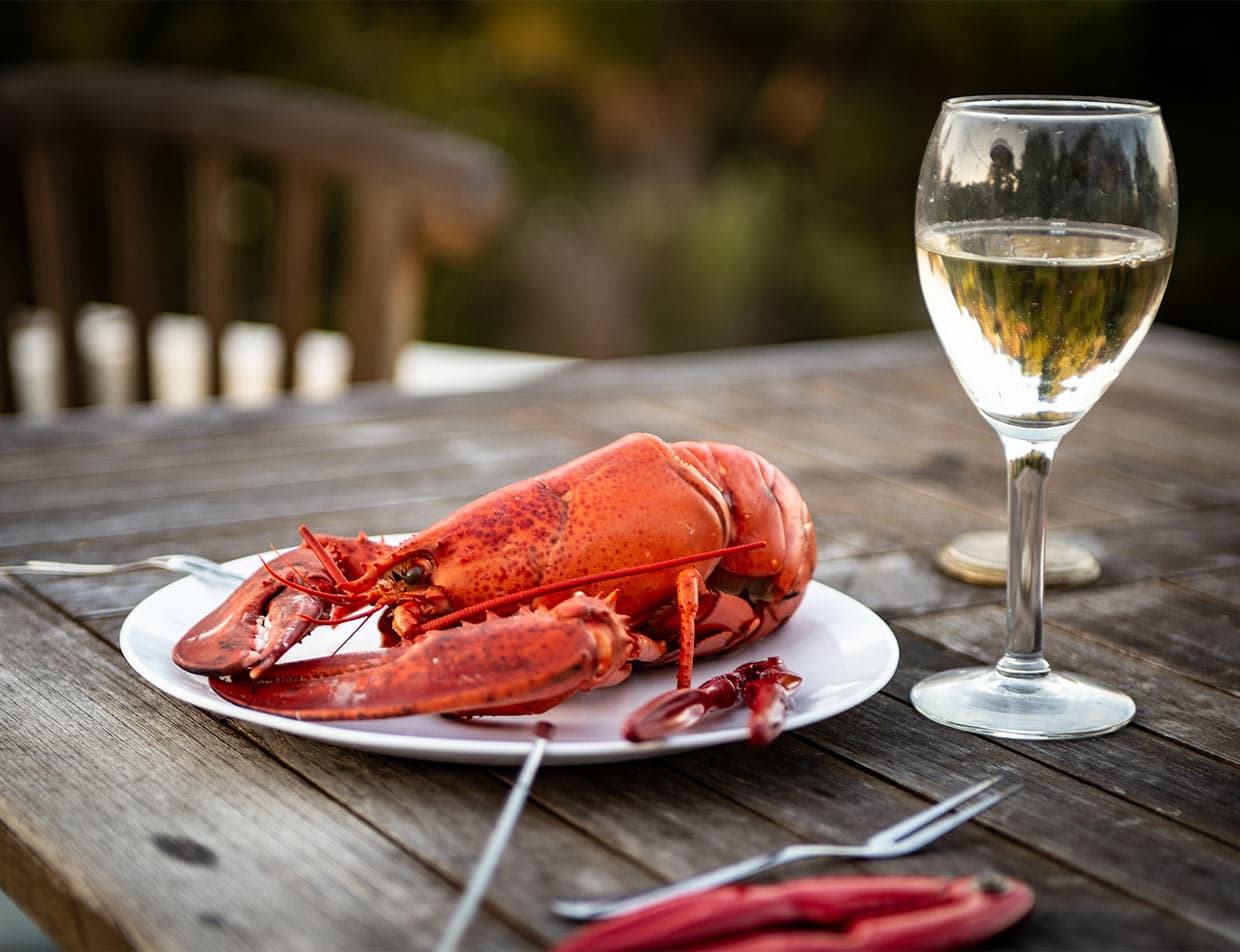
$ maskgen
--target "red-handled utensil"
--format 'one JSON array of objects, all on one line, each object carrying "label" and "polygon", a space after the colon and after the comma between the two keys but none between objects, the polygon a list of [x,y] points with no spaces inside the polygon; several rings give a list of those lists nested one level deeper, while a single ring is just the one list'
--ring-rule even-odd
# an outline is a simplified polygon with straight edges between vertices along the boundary
[{"label": "red-handled utensil", "polygon": [[918,950],[955,949],[972,946],[1016,924],[1034,905],[1034,891],[1023,882],[993,874],[959,878],[876,876],[808,878],[771,885],[735,885],[677,898],[577,930],[556,948],[556,952],[623,952],[627,950],[720,950],[754,952],[781,950]]}]

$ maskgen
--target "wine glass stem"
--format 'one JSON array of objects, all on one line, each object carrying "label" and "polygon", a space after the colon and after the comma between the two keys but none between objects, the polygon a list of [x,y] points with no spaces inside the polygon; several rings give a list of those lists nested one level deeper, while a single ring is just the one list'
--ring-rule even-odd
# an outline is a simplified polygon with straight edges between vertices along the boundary
[{"label": "wine glass stem", "polygon": [[1028,441],[1000,434],[1007,460],[1008,474],[1008,508],[1007,641],[1005,654],[996,666],[1000,674],[1025,678],[1040,677],[1051,671],[1042,654],[1042,641],[1047,489],[1051,463],[1058,441]]}]

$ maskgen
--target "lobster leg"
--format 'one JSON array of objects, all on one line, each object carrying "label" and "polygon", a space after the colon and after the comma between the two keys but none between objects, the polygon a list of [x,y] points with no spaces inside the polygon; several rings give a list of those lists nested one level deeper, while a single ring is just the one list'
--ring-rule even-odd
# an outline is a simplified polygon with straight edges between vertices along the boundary
[{"label": "lobster leg", "polygon": [[722,653],[749,639],[760,626],[762,619],[748,602],[734,595],[711,590],[701,573],[695,566],[678,573],[676,581],[676,601],[673,619],[652,623],[652,629],[666,636],[677,635],[677,688],[684,689],[691,687],[693,666],[696,657]]},{"label": "lobster leg", "polygon": [[756,746],[764,746],[773,742],[783,729],[791,703],[792,693],[804,679],[786,671],[765,674],[744,686],[743,699],[751,712],[749,722],[750,743]]},{"label": "lobster leg", "polygon": [[694,567],[680,571],[677,577],[677,602],[680,630],[677,677],[677,687],[683,689],[691,686],[696,637],[696,621],[700,605],[700,596],[705,584],[701,573]]},{"label": "lobster leg", "polygon": [[356,653],[275,665],[258,681],[212,679],[212,688],[221,696],[244,707],[309,720],[374,718],[426,713],[535,713],[549,708],[577,691],[623,679],[632,660],[662,652],[663,647],[631,633],[606,600],[578,594],[547,611],[531,611],[428,633],[412,643],[386,651]]}]

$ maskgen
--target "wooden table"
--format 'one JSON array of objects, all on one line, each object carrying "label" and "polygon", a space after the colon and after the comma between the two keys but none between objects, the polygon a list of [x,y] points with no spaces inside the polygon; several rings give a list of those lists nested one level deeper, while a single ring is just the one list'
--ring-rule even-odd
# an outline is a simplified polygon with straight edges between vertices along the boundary
[{"label": "wooden table", "polygon": [[[1000,742],[950,730],[922,719],[907,702],[910,685],[930,671],[998,657],[1004,613],[1002,591],[951,581],[932,568],[934,551],[959,530],[1003,527],[1005,503],[999,442],[966,401],[931,334],[579,365],[533,387],[496,395],[413,400],[384,390],[360,390],[342,402],[177,416],[146,410],[68,415],[50,426],[0,420],[0,563],[39,557],[110,561],[175,550],[224,559],[294,542],[299,521],[332,533],[419,527],[481,492],[544,469],[631,430],[739,442],[761,452],[791,475],[809,501],[820,535],[819,579],[876,610],[896,632],[902,657],[892,681],[871,700],[759,750],[736,744],[640,762],[544,768],[466,947],[544,948],[571,930],[547,910],[550,897],[631,890],[795,840],[854,840],[978,778],[997,773],[1023,784],[1022,791],[918,856],[863,865],[826,861],[786,869],[785,877],[832,872],[961,874],[990,869],[1025,878],[1039,893],[1035,912],[994,946],[1051,949],[1196,949],[1240,947],[1240,671],[1240,449],[1240,350],[1233,344],[1158,327],[1108,396],[1064,443],[1052,482],[1052,533],[1090,546],[1105,567],[1098,583],[1049,593],[1047,651],[1053,664],[1098,675],[1136,696],[1136,722],[1110,737],[1067,743]],[[213,717],[155,691],[128,668],[116,646],[126,612],[170,578],[150,572],[104,579],[0,579],[0,885],[64,946],[172,948],[425,948],[435,943],[507,795],[515,770],[374,756]]]}]

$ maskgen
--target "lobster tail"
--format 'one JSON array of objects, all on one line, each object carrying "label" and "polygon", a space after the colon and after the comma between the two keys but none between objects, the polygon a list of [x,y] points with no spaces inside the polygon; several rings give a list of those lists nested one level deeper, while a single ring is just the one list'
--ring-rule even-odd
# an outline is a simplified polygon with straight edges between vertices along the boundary
[{"label": "lobster tail", "polygon": [[671,445],[676,453],[694,462],[722,491],[730,506],[733,543],[739,545],[761,539],[767,544],[761,548],[734,553],[723,558],[711,578],[711,589],[740,596],[750,603],[762,620],[749,637],[758,638],[770,633],[791,616],[800,603],[816,567],[816,533],[808,508],[796,487],[785,474],[756,453],[735,445],[705,442],[679,442]]}]

